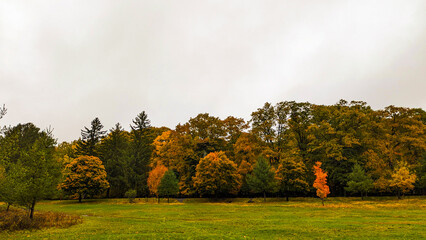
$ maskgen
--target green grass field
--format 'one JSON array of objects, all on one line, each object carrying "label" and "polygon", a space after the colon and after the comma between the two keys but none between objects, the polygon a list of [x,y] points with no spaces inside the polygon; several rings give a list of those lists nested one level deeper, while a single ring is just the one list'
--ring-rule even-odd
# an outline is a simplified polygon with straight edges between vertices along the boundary
[{"label": "green grass field", "polygon": [[256,199],[256,203],[247,203],[248,199],[232,199],[233,203],[210,203],[205,199],[189,199],[182,203],[174,202],[169,204],[165,203],[157,204],[155,199],[142,199],[134,204],[127,203],[125,199],[99,200],[88,200],[80,204],[75,201],[48,201],[39,203],[35,209],[42,211],[58,211],[81,215],[84,219],[83,223],[65,229],[55,228],[33,231],[5,232],[0,233],[0,239],[153,239],[307,239],[330,239],[334,238],[345,239],[426,239],[426,197],[411,197],[401,200],[390,197],[384,198],[368,198],[362,202],[359,198],[329,198],[323,208],[319,199],[309,198],[296,198],[286,202],[279,199],[268,199],[268,203],[261,203],[262,199]]}]

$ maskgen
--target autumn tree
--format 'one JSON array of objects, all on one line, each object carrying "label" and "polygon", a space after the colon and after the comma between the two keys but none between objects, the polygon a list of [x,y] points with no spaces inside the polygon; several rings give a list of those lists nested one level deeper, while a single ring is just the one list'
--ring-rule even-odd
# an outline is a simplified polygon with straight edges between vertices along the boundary
[{"label": "autumn tree", "polygon": [[161,165],[157,165],[154,169],[149,172],[149,175],[147,183],[149,188],[150,192],[157,197],[159,203],[159,195],[158,188],[160,184],[161,180],[168,169],[165,166]]},{"label": "autumn tree", "polygon": [[196,148],[196,144],[191,135],[187,134],[187,135],[172,130],[164,132],[153,141],[154,150],[152,156],[150,166],[154,168],[159,165],[163,165],[167,167],[175,170],[179,181],[180,192],[184,195],[189,195],[193,193],[193,184],[192,177],[195,176],[195,169],[199,161],[194,149]]},{"label": "autumn tree", "polygon": [[289,196],[291,193],[302,192],[306,192],[309,190],[309,186],[306,175],[307,173],[306,167],[301,158],[297,156],[285,156],[281,161],[276,171],[276,177],[278,184],[279,190],[285,194],[287,202],[289,200]]},{"label": "autumn tree", "polygon": [[169,202],[169,197],[172,196],[176,195],[180,192],[179,191],[178,179],[177,179],[173,170],[167,170],[161,179],[160,183],[158,187],[158,194],[161,196],[166,196],[168,199],[168,204]]},{"label": "autumn tree", "polygon": [[202,158],[196,168],[196,174],[193,179],[195,188],[201,196],[216,196],[231,194],[237,194],[241,183],[241,178],[237,171],[237,165],[228,159],[224,152],[220,151],[221,152],[213,152]]},{"label": "autumn tree", "polygon": [[266,193],[274,192],[276,188],[275,177],[275,172],[268,163],[265,158],[259,157],[257,160],[256,165],[254,165],[253,172],[247,176],[247,182],[252,192],[257,193],[263,193],[263,201],[266,202]]},{"label": "autumn tree", "polygon": [[349,175],[349,180],[347,185],[348,185],[345,189],[350,192],[355,193],[360,193],[362,200],[369,190],[370,190],[374,187],[373,182],[373,181],[370,176],[366,174],[364,169],[358,164],[355,164],[352,171]]},{"label": "autumn tree", "polygon": [[321,168],[321,162],[316,162],[316,165],[314,165],[314,173],[316,177],[315,181],[314,182],[313,187],[316,188],[316,192],[317,196],[321,198],[323,207],[324,205],[324,200],[330,192],[327,183],[327,172],[324,172]]},{"label": "autumn tree", "polygon": [[84,127],[81,131],[82,140],[77,143],[77,148],[76,150],[78,155],[94,156],[98,156],[98,153],[96,148],[101,139],[105,136],[106,131],[102,130],[103,126],[100,121],[97,117],[91,122],[91,128]]},{"label": "autumn tree", "polygon": [[68,193],[73,194],[77,194],[79,202],[88,195],[93,196],[102,193],[109,188],[109,184],[107,180],[107,174],[101,160],[97,157],[91,156],[81,156],[74,159],[66,166],[66,175],[65,180],[57,187]]},{"label": "autumn tree", "polygon": [[406,163],[403,162],[399,164],[399,165],[394,171],[392,175],[392,181],[391,179],[390,187],[394,188],[396,190],[398,199],[402,198],[401,197],[401,193],[403,195],[413,189],[417,177],[415,173],[410,173],[410,171],[408,168]]},{"label": "autumn tree", "polygon": [[125,192],[129,189],[129,183],[128,179],[130,155],[130,136],[128,132],[123,129],[119,123],[117,123],[114,128],[110,130],[110,133],[106,137],[102,139],[100,144],[98,148],[99,155],[102,160],[104,166],[107,173],[107,181],[109,182],[110,186],[107,191],[107,197],[123,197]]},{"label": "autumn tree", "polygon": [[33,218],[34,209],[37,202],[54,194],[55,188],[60,176],[60,165],[54,158],[54,153],[56,141],[53,137],[51,130],[39,131],[41,130],[31,123],[19,124],[14,127],[10,127],[5,129],[2,137],[0,137],[0,165],[3,169],[3,182],[0,188],[0,194],[5,202],[17,204],[25,207],[29,209],[29,217]]}]

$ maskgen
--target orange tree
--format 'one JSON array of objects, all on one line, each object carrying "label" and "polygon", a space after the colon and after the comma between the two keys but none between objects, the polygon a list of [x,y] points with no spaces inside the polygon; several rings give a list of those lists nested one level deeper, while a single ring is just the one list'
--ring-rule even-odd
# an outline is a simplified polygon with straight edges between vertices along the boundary
[{"label": "orange tree", "polygon": [[96,195],[101,193],[105,190],[109,188],[109,184],[107,180],[107,174],[101,160],[97,157],[91,156],[81,156],[74,159],[66,166],[65,171],[65,180],[57,187],[62,190],[68,193],[73,194],[78,194],[79,203],[85,195]]},{"label": "orange tree", "polygon": [[151,193],[152,194],[156,195],[159,201],[158,187],[160,184],[161,180],[166,172],[167,172],[168,168],[162,165],[157,165],[154,169],[150,171],[149,176],[147,182],[149,189]]},{"label": "orange tree", "polygon": [[330,192],[327,183],[327,172],[325,172],[320,168],[322,163],[320,162],[316,162],[316,164],[314,167],[314,171],[316,178],[314,182],[313,187],[317,189],[316,193],[318,197],[320,197],[322,201],[323,207],[324,205],[324,197],[325,199]]},{"label": "orange tree", "polygon": [[202,158],[196,168],[196,174],[194,178],[194,185],[196,189],[200,195],[208,195],[216,197],[220,195],[233,194],[237,194],[241,183],[241,178],[237,170],[237,166],[234,162],[230,161],[222,150],[218,152],[213,152]]}]

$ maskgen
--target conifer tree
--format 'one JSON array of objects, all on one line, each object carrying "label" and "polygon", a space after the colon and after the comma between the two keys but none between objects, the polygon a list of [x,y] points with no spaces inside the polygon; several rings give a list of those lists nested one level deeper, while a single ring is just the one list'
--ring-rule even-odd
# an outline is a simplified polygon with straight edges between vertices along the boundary
[{"label": "conifer tree", "polygon": [[97,145],[105,135],[106,131],[102,131],[103,126],[100,121],[97,117],[91,122],[91,128],[83,127],[85,128],[81,130],[82,140],[77,142],[77,148],[76,150],[78,155],[94,156],[98,156],[97,149],[96,150]]},{"label": "conifer tree", "polygon": [[349,174],[349,178],[348,187],[345,188],[347,191],[355,193],[360,193],[362,199],[367,192],[373,188],[373,181],[370,176],[366,174],[364,170],[359,164],[355,164],[353,168],[353,171]]},{"label": "conifer tree", "polygon": [[247,177],[247,182],[251,190],[256,193],[263,193],[264,198],[264,202],[266,202],[266,193],[269,192],[274,192],[276,188],[275,177],[275,173],[271,168],[270,164],[262,157],[259,157],[256,164],[253,169],[253,172],[249,175]]},{"label": "conifer tree", "polygon": [[177,179],[173,170],[168,170],[164,175],[162,178],[160,183],[158,187],[158,192],[160,196],[167,196],[168,200],[168,204],[169,202],[169,197],[172,196],[177,195],[179,191],[178,179]]}]

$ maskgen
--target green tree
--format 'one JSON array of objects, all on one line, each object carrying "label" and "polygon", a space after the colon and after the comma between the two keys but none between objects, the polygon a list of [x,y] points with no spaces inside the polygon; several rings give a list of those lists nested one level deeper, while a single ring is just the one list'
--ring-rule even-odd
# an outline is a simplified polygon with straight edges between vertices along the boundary
[{"label": "green tree", "polygon": [[202,158],[196,168],[196,174],[193,179],[194,183],[194,186],[198,193],[202,196],[208,195],[217,197],[221,195],[233,194],[237,194],[241,183],[241,177],[238,173],[236,164],[228,159],[224,152],[220,151],[221,152],[213,152]]},{"label": "green tree", "polygon": [[273,192],[275,191],[276,187],[275,177],[275,173],[268,162],[262,157],[259,157],[255,165],[251,174],[247,176],[247,182],[251,190],[256,193],[263,193],[264,198],[264,202],[266,202],[266,193]]},{"label": "green tree", "polygon": [[149,167],[149,162],[153,151],[152,142],[155,137],[152,136],[152,128],[149,121],[147,114],[143,111],[137,115],[137,116],[133,121],[133,125],[130,126],[132,130],[130,134],[131,140],[131,149],[129,180],[130,187],[137,190],[138,196],[149,196],[149,191],[147,181],[150,168]]},{"label": "green tree", "polygon": [[368,191],[372,189],[374,187],[373,182],[373,181],[370,176],[366,174],[364,170],[359,164],[355,164],[353,168],[353,171],[349,174],[349,178],[348,185],[345,189],[350,192],[356,193],[360,193],[361,195],[362,200],[365,194],[366,195]]},{"label": "green tree", "polygon": [[97,117],[91,122],[91,127],[90,129],[86,127],[85,126],[83,130],[81,130],[82,140],[77,142],[77,148],[76,150],[78,155],[94,156],[98,156],[98,153],[96,148],[98,143],[102,140],[101,139],[105,137],[105,135],[106,131],[102,131],[103,126],[100,121]]},{"label": "green tree", "polygon": [[106,137],[102,139],[99,148],[99,154],[104,166],[107,173],[107,180],[111,186],[107,191],[107,197],[123,197],[125,192],[129,189],[128,177],[130,156],[129,149],[130,151],[130,136],[128,132],[124,131],[120,124],[118,122],[114,128],[110,130],[110,132]]},{"label": "green tree", "polygon": [[0,165],[4,166],[4,177],[3,182],[4,186],[0,189],[2,197],[7,203],[12,203],[27,207],[30,213],[29,218],[33,218],[34,209],[37,201],[44,199],[53,195],[60,176],[60,164],[54,159],[54,155],[56,140],[54,139],[50,130],[42,131],[30,122],[26,124],[18,124],[16,127],[8,128],[4,131],[4,135],[0,140]]},{"label": "green tree", "polygon": [[109,184],[107,180],[107,174],[101,160],[97,157],[91,156],[81,156],[74,159],[66,166],[65,180],[57,187],[68,193],[73,194],[77,194],[79,202],[81,203],[82,199],[89,195],[93,196],[99,194],[103,192],[109,188]]},{"label": "green tree", "polygon": [[169,202],[169,197],[172,196],[177,195],[179,191],[178,179],[177,179],[173,170],[168,170],[164,175],[162,178],[160,183],[158,187],[158,192],[160,196],[167,196],[168,200],[168,204]]}]

